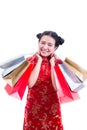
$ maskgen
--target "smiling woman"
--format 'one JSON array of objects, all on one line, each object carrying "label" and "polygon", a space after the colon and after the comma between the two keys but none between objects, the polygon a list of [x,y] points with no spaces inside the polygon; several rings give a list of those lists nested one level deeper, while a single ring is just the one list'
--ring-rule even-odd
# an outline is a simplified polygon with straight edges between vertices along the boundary
[{"label": "smiling woman", "polygon": [[48,36],[43,36],[40,41],[39,44],[39,53],[41,53],[41,55],[45,56],[49,56],[50,54],[54,52],[55,48],[55,41],[52,37]]},{"label": "smiling woman", "polygon": [[51,31],[45,31],[42,33],[37,34],[37,36],[39,40],[39,49],[40,53],[44,56],[48,56],[52,54],[58,47],[60,44],[61,46],[64,41],[64,39],[63,39],[56,34],[58,33]]},{"label": "smiling woman", "polygon": [[[30,53],[37,51],[37,48],[38,44],[36,44],[37,40],[34,36],[38,32],[42,32],[42,30],[50,30],[48,29],[54,30],[60,34],[58,35],[60,35],[65,38],[65,43],[56,50],[56,54],[64,56],[68,56],[71,59],[75,61],[87,69],[86,55],[87,51],[87,46],[86,48],[87,40],[87,1],[85,0],[52,0],[31,0],[33,1],[25,0],[27,1],[19,0],[14,0],[16,1],[8,0],[1,0],[0,3],[0,57],[0,62],[3,62],[15,56],[17,56],[21,54],[25,54]],[[25,103],[26,98],[24,98],[21,102],[18,100],[13,99],[15,98],[10,98],[5,92],[3,88],[4,88],[5,84],[1,77],[0,84],[0,130],[22,130],[22,115]],[[86,87],[80,91],[80,95],[83,99],[70,103],[62,105],[62,116],[63,120],[64,130],[87,130],[87,87]],[[46,75],[49,71],[49,69],[46,69],[44,65],[41,67],[45,69],[45,72],[42,68],[42,72],[46,73]],[[44,79],[46,78],[45,74],[43,74]],[[38,55],[36,55],[37,57],[38,59]],[[43,107],[45,106],[43,103]],[[32,97],[31,100],[32,102]]]},{"label": "smiling woman", "polygon": [[[44,32],[37,35],[37,36],[39,40],[38,43],[38,53],[37,53],[33,56],[35,57],[32,62],[33,66],[33,69],[29,79],[28,86],[27,102],[25,108],[24,121],[23,130],[59,130],[63,130],[63,128],[61,112],[59,99],[57,93],[57,89],[55,84],[54,75],[54,66],[59,63],[59,58],[58,60],[54,53],[54,52],[56,48],[64,43],[64,40],[55,33],[57,32],[50,31],[46,31]],[[32,57],[29,59],[28,59],[29,61]]]}]

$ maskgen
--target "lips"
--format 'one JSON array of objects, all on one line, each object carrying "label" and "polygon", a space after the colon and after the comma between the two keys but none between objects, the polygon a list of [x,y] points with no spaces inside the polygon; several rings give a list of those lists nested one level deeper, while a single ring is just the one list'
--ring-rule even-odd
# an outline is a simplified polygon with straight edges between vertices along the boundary
[{"label": "lips", "polygon": [[40,51],[43,53],[49,53],[46,51]]},{"label": "lips", "polygon": [[41,49],[40,52],[43,56],[48,56],[50,52],[48,51],[50,50]]},{"label": "lips", "polygon": [[46,53],[50,52],[47,50],[41,50],[41,52]]}]

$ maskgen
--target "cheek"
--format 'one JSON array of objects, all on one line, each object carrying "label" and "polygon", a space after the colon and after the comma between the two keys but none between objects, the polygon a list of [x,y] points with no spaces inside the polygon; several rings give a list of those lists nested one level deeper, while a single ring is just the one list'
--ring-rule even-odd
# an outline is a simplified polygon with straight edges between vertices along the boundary
[{"label": "cheek", "polygon": [[39,43],[38,46],[38,48],[42,48],[43,46],[43,45]]},{"label": "cheek", "polygon": [[55,50],[54,46],[53,48],[50,48],[51,53],[52,52],[56,51]]},{"label": "cheek", "polygon": [[43,47],[41,46],[40,46],[38,47],[40,51]]},{"label": "cheek", "polygon": [[38,49],[40,50],[42,48],[40,44],[38,44]]}]

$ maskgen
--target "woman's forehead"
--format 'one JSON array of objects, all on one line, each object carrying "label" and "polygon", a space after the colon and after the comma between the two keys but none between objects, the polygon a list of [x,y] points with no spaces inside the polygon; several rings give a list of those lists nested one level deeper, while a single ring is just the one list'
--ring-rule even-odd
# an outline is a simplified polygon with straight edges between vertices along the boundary
[{"label": "woman's forehead", "polygon": [[40,41],[45,41],[51,43],[55,43],[55,39],[48,35],[44,35],[42,36]]}]

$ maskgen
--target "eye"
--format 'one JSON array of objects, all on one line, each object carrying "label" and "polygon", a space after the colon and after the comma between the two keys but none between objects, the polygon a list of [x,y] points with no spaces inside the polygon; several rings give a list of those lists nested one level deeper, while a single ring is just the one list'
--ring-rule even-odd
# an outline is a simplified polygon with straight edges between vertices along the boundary
[{"label": "eye", "polygon": [[54,45],[52,43],[48,43],[48,46],[52,47]]},{"label": "eye", "polygon": [[45,41],[41,41],[40,44],[45,44]]}]

